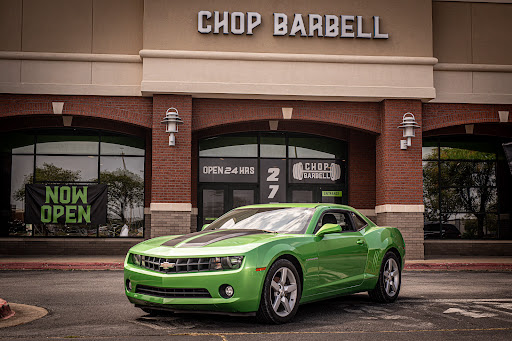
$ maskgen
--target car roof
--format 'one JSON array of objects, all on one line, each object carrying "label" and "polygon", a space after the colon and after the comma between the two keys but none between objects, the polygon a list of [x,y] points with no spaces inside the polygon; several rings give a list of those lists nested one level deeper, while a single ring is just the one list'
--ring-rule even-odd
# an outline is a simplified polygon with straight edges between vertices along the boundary
[{"label": "car roof", "polygon": [[343,209],[352,211],[356,211],[352,207],[345,205],[326,203],[278,203],[274,204],[258,204],[239,207],[235,209],[254,208],[273,208],[271,207],[279,208],[293,208],[297,207],[302,208],[326,208]]}]

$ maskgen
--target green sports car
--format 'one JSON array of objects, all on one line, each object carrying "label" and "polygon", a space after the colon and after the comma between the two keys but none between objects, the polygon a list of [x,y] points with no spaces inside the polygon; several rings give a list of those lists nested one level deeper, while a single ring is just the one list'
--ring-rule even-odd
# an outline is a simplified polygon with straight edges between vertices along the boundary
[{"label": "green sports car", "polygon": [[294,317],[300,304],[367,290],[372,299],[381,302],[393,302],[399,294],[405,253],[405,245],[400,231],[392,227],[380,227],[351,207],[333,204],[266,204],[240,207],[225,214],[198,232],[177,236],[168,236],[151,239],[138,244],[129,250],[124,265],[125,293],[130,301],[145,312],[155,314],[162,311],[184,311],[219,312],[227,314],[256,315],[260,320],[270,323],[286,323]]}]

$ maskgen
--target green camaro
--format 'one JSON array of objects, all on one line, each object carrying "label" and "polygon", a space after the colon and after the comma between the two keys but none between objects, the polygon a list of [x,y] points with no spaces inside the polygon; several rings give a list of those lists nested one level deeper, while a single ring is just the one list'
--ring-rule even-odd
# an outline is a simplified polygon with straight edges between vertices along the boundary
[{"label": "green camaro", "polygon": [[368,291],[372,299],[381,302],[393,302],[399,294],[405,251],[404,239],[398,229],[390,227],[379,227],[351,207],[333,204],[268,204],[240,207],[227,213],[199,232],[178,236],[168,236],[151,239],[136,245],[129,250],[124,264],[125,292],[129,300],[147,313],[156,313],[163,310],[178,311],[203,311],[255,315],[261,320],[271,323],[283,323],[291,320],[297,311],[299,304],[325,299],[330,297],[364,291]]}]

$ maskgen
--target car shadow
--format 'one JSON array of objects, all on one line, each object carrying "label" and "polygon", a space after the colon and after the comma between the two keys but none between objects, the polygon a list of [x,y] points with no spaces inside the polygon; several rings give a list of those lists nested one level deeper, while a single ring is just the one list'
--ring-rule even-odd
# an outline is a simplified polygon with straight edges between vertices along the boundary
[{"label": "car shadow", "polygon": [[291,322],[281,325],[270,325],[259,322],[256,317],[252,316],[247,317],[200,313],[170,313],[160,314],[157,316],[149,314],[142,315],[137,321],[155,326],[156,328],[171,329],[174,331],[185,330],[197,332],[220,333],[255,332],[279,332],[309,330],[313,327],[318,328],[324,326],[339,325],[339,319],[333,317],[356,313],[364,313],[371,309],[383,309],[378,307],[390,307],[394,304],[381,304],[371,301],[368,295],[364,293],[349,295],[301,305],[295,317]]}]

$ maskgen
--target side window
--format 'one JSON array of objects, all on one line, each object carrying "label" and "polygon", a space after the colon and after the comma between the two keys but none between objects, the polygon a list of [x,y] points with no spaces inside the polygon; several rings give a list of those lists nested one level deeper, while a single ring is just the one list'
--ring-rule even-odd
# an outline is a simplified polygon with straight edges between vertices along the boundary
[{"label": "side window", "polygon": [[316,233],[322,226],[328,223],[341,225],[342,231],[354,231],[354,228],[348,214],[349,213],[337,211],[328,211],[323,214],[316,227],[314,232]]},{"label": "side window", "polygon": [[353,212],[351,212],[352,218],[354,222],[356,229],[359,230],[363,228],[367,225],[366,221],[365,221],[358,215]]}]

